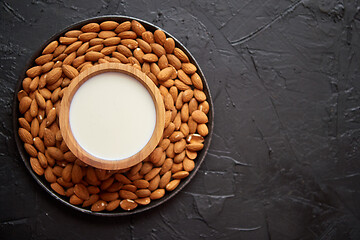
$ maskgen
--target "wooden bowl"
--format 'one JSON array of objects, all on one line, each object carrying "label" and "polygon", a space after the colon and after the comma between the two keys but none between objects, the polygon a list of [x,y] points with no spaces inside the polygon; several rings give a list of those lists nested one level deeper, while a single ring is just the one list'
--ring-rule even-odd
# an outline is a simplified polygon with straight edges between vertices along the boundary
[{"label": "wooden bowl", "polygon": [[[82,72],[75,78],[71,82],[71,83],[65,91],[62,99],[59,120],[61,132],[63,138],[71,152],[79,159],[85,163],[94,167],[109,170],[116,170],[128,168],[140,162],[150,155],[151,152],[155,149],[163,135],[165,120],[165,109],[162,97],[158,88],[146,74],[139,70],[131,66],[119,63],[103,63],[89,68]],[[122,159],[110,160],[104,159],[94,156],[85,150],[79,143],[74,136],[70,126],[69,114],[70,112],[70,106],[73,98],[78,89],[88,80],[94,76],[105,72],[120,72],[128,75],[139,81],[149,92],[154,102],[156,114],[156,121],[153,133],[150,139],[144,147],[140,151],[129,157]],[[106,139],[102,140],[106,142]]]}]

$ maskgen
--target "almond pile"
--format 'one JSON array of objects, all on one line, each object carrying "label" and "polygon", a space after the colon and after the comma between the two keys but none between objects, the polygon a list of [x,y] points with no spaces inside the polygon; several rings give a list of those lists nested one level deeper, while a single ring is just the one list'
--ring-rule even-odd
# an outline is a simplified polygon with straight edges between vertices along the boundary
[{"label": "almond pile", "polygon": [[[176,47],[175,41],[160,30],[153,32],[147,31],[141,23],[134,20],[120,23],[113,21],[105,21],[100,24],[92,23],[85,25],[79,30],[72,30],[67,32],[57,40],[50,43],[44,48],[42,55],[35,59],[35,66],[26,71],[27,76],[22,83],[22,89],[18,93],[20,119],[18,133],[30,158],[31,167],[36,174],[44,177],[56,193],[67,198],[71,204],[88,208],[92,211],[113,211],[119,207],[126,211],[135,209],[139,205],[147,205],[152,201],[163,197],[166,193],[175,189],[183,178],[187,177],[194,168],[197,154],[203,147],[204,137],[208,135],[208,120],[209,104],[203,89],[203,82],[197,72],[197,67],[189,61],[189,57],[180,49]],[[83,163],[70,151],[63,140],[59,127],[58,119],[61,99],[66,88],[79,73],[92,66],[108,62],[115,62],[130,65],[141,70],[158,86],[163,98],[166,112],[163,138],[153,152],[142,162],[130,168],[121,170],[104,170],[94,168]]]}]

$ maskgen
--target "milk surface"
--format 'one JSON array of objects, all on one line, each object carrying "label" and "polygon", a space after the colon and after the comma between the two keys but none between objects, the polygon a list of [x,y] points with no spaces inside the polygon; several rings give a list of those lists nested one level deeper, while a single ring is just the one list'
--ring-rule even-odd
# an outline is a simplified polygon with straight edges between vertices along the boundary
[{"label": "milk surface", "polygon": [[99,74],[89,79],[78,89],[73,98],[70,106],[69,119],[71,130],[75,139],[83,149],[92,155],[107,160],[117,160],[124,159],[133,155],[140,151],[149,141],[155,129],[156,117],[156,112],[153,100],[147,89],[137,80],[126,74],[115,72],[108,72]]}]

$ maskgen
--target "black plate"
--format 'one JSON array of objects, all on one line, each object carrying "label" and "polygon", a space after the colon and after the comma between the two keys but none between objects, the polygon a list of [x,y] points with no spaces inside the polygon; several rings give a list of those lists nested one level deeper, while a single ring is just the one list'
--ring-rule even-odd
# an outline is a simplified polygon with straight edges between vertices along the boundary
[{"label": "black plate", "polygon": [[[22,159],[26,167],[34,179],[52,196],[60,202],[78,211],[89,214],[99,216],[122,216],[136,214],[153,208],[165,202],[174,196],[188,184],[197,172],[204,159],[210,145],[213,131],[214,117],[213,104],[208,85],[205,79],[205,77],[200,67],[194,58],[190,53],[177,39],[167,32],[160,28],[150,23],[143,20],[131,17],[114,15],[107,16],[104,16],[92,18],[76,23],[64,29],[53,36],[40,47],[38,51],[35,52],[20,76],[16,86],[14,99],[13,102],[13,127],[16,143]],[[158,29],[164,31],[167,36],[174,39],[177,47],[183,50],[188,56],[190,60],[198,69],[198,73],[203,80],[204,89],[210,108],[208,116],[209,116],[209,124],[208,122],[209,133],[205,140],[203,149],[199,152],[195,162],[196,164],[194,169],[187,178],[183,179],[179,185],[174,191],[166,193],[164,197],[158,200],[151,201],[150,205],[143,206],[139,206],[135,210],[127,212],[119,208],[111,212],[93,212],[87,209],[70,204],[65,197],[60,196],[51,189],[50,185],[43,176],[39,176],[34,173],[30,165],[29,156],[25,150],[22,142],[18,135],[18,130],[19,126],[18,121],[18,117],[20,114],[18,110],[18,105],[17,92],[22,88],[22,82],[26,75],[26,70],[33,66],[36,58],[41,55],[43,49],[51,42],[57,39],[69,30],[79,29],[84,25],[93,22],[99,23],[107,20],[111,20],[119,22],[135,20],[139,21],[146,29],[153,32]]]}]

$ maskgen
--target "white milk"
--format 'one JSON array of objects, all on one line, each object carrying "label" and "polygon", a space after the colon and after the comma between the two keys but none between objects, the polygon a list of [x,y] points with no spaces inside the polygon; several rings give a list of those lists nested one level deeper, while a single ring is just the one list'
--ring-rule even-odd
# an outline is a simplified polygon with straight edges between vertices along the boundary
[{"label": "white milk", "polygon": [[69,117],[70,124],[73,135],[81,147],[93,156],[108,160],[117,160],[129,157],[137,153],[147,144],[151,137],[155,128],[156,118],[156,112],[154,103],[149,92],[139,81],[128,75],[116,72],[107,72],[95,76],[86,81],[77,91],[74,96],[71,103]]}]

